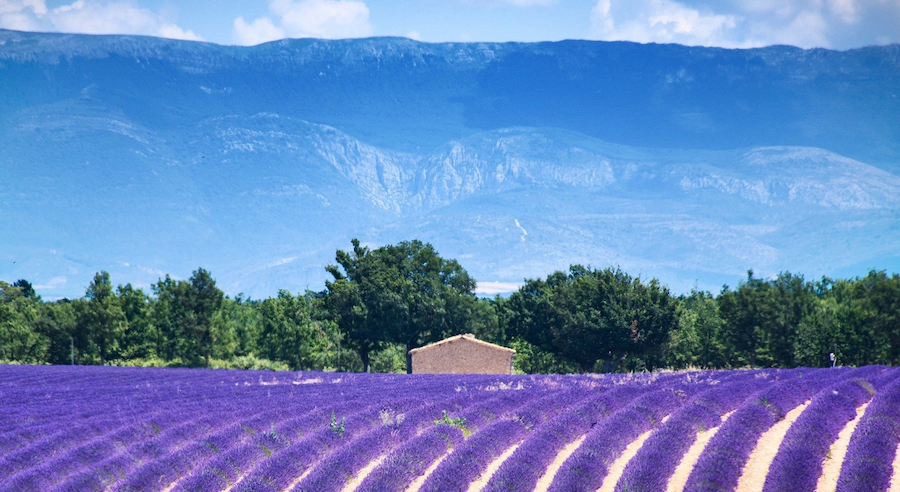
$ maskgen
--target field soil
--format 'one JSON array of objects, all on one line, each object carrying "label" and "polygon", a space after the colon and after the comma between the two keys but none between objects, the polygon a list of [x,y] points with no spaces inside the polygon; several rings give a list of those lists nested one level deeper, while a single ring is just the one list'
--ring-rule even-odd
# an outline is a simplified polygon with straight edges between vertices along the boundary
[{"label": "field soil", "polygon": [[807,406],[809,401],[788,412],[785,417],[762,435],[750,456],[743,470],[735,492],[762,492],[767,474],[770,466],[775,457],[786,432]]},{"label": "field soil", "polygon": [[538,481],[534,492],[547,492],[555,476],[566,460],[574,453],[587,437],[587,433],[569,444],[560,451],[548,467],[546,471]]},{"label": "field soil", "polygon": [[613,463],[610,467],[609,472],[597,492],[614,492],[615,487],[624,471],[627,464],[637,453],[655,429],[651,429],[640,436],[628,445],[620,456]]}]

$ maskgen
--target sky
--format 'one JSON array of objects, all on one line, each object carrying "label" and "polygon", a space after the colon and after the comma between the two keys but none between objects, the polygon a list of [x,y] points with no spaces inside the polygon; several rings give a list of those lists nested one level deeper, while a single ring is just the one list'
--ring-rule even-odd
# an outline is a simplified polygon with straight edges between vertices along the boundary
[{"label": "sky", "polygon": [[787,44],[807,48],[849,49],[868,45],[900,43],[900,0],[226,0],[0,0],[0,28],[28,31],[148,35],[235,45],[253,45],[287,37],[347,38],[377,36],[402,36],[427,42],[512,41],[554,41],[564,39],[620,40],[734,48]]}]

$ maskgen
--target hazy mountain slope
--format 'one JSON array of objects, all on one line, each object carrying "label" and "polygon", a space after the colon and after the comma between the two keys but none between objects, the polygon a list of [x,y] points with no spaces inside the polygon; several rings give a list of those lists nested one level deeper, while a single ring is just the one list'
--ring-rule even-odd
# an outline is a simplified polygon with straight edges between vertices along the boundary
[{"label": "hazy mountain slope", "polygon": [[230,294],[273,295],[280,289],[321,288],[336,248],[347,248],[352,237],[374,244],[417,238],[432,242],[443,255],[457,258],[480,281],[518,282],[576,262],[620,266],[633,273],[657,277],[677,290],[733,284],[751,268],[765,276],[786,269],[811,275],[860,275],[868,267],[900,269],[900,112],[898,46],[838,52],[777,47],[754,50],[729,50],[621,43],[573,42],[526,44],[426,44],[397,38],[341,41],[292,40],[245,48],[136,37],[0,33],[0,279],[29,278],[47,297],[80,295],[94,271],[108,269],[116,281],[149,285],[165,272],[184,277],[199,266],[209,268]]},{"label": "hazy mountain slope", "polygon": [[455,43],[431,44],[393,38],[330,41],[316,40],[286,40],[245,48],[131,36],[96,36],[24,33],[0,30],[0,58],[4,79],[13,82],[0,87],[0,118],[17,110],[75,97],[86,87],[95,87],[102,99],[145,126],[171,125],[229,114],[277,113],[334,126],[373,145],[403,150],[424,151],[474,131],[518,126],[563,128],[608,141],[648,147],[725,149],[762,145],[798,145],[824,148],[896,171],[900,148],[900,49],[895,45],[846,51],[804,50],[785,46],[740,50],[615,42],[567,41],[551,43]]}]

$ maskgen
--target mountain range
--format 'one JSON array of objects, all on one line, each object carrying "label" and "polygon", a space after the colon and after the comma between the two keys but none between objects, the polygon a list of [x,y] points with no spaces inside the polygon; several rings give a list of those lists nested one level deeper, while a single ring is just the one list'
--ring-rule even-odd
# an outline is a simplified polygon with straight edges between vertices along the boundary
[{"label": "mountain range", "polygon": [[227,293],[266,297],[280,290],[321,289],[327,276],[323,267],[355,237],[372,246],[416,238],[433,243],[442,256],[456,258],[478,280],[482,293],[508,291],[525,278],[542,276],[573,263],[619,267],[643,278],[656,277],[677,292],[733,286],[751,269],[765,277],[786,269],[809,277],[862,275],[870,268],[900,271],[900,45],[837,51],[780,46],[743,50],[595,41],[540,43],[424,43],[398,38],[346,40],[283,40],[248,48],[144,37],[28,33],[0,30],[0,280],[29,279],[46,298],[81,296],[94,271],[108,270],[116,283],[131,282],[145,288],[167,273],[183,279],[199,266],[209,269]]}]

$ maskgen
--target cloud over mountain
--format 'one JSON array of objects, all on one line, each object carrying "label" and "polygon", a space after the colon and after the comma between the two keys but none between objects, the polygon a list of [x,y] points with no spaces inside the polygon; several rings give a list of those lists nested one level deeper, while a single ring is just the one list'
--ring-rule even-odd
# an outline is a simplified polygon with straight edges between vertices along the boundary
[{"label": "cloud over mountain", "polygon": [[159,14],[148,9],[136,7],[133,2],[93,0],[80,0],[51,9],[47,7],[45,0],[0,0],[0,28],[28,31],[48,31],[97,34],[141,34],[174,39],[195,40],[203,40],[200,36],[169,21]]},{"label": "cloud over mountain", "polygon": [[272,16],[258,18],[249,23],[242,17],[237,17],[234,21],[234,38],[239,44],[252,45],[288,37],[295,38],[311,37],[316,38],[350,38],[370,36],[375,32],[369,21],[369,9],[363,1],[357,0],[270,0],[268,4]]}]

